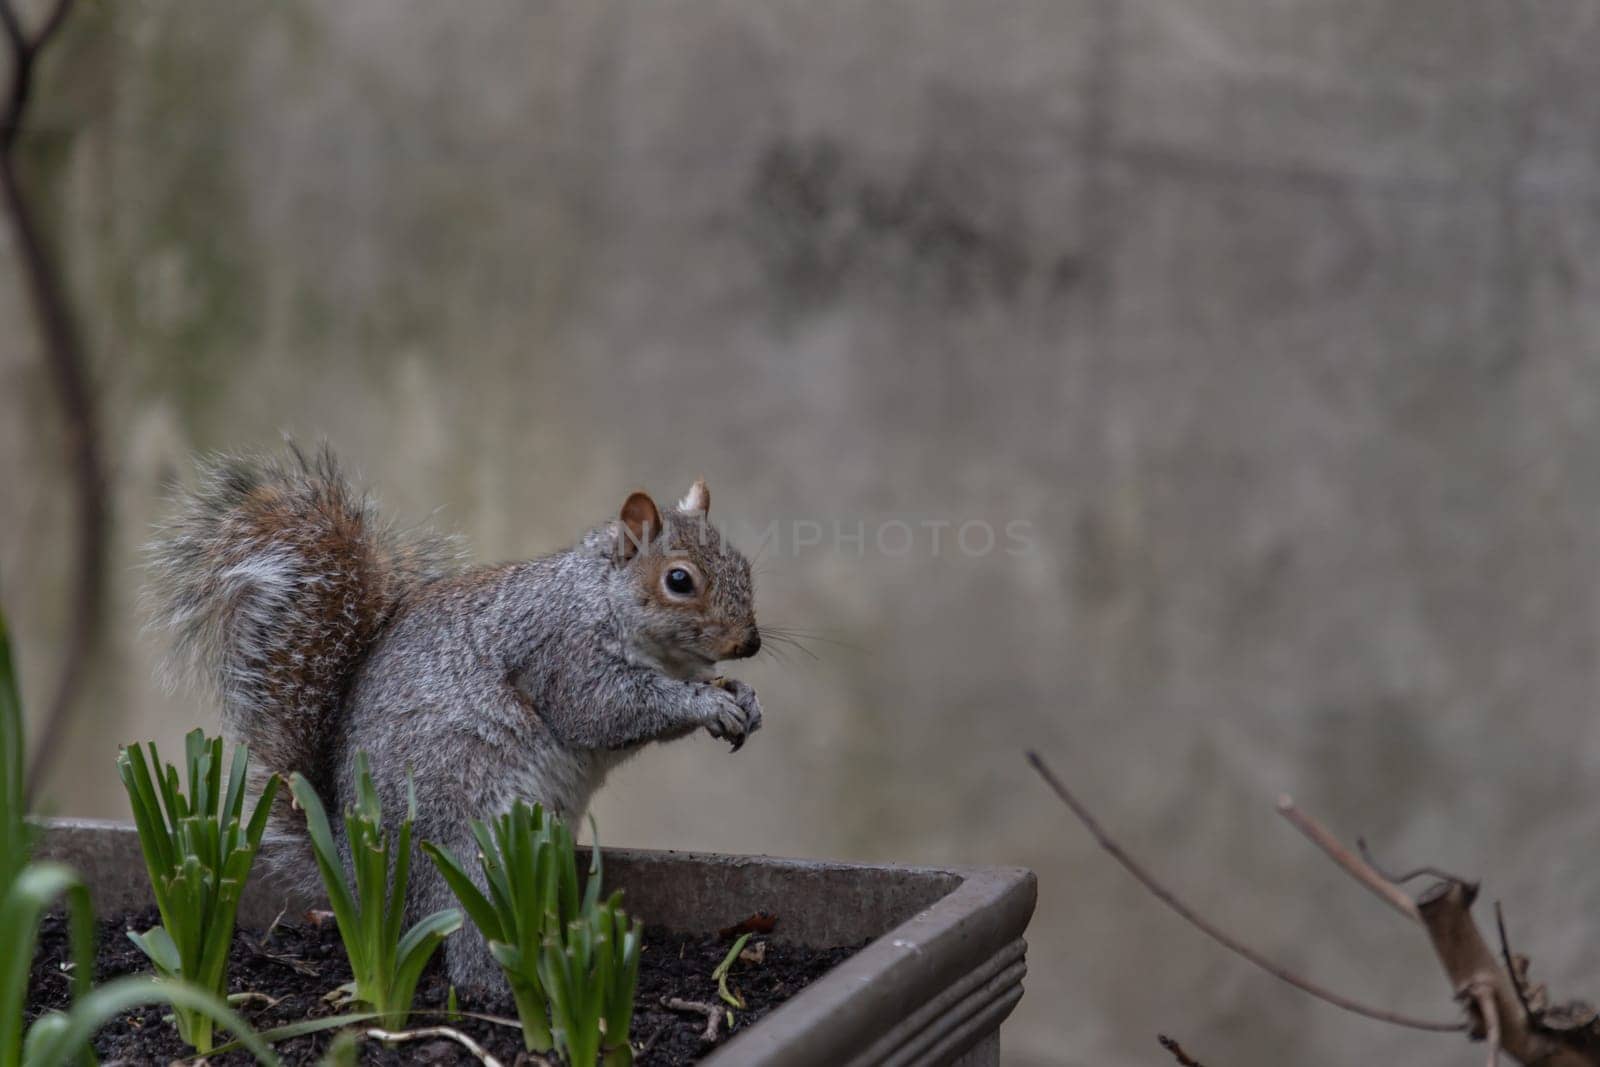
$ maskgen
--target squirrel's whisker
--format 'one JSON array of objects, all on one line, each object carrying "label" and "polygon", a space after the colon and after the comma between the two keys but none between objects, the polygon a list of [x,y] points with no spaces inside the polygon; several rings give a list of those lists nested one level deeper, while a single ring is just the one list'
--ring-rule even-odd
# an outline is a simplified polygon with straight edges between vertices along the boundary
[{"label": "squirrel's whisker", "polygon": [[786,646],[800,652],[812,660],[821,659],[818,655],[804,644],[802,640],[781,630],[770,630],[764,626],[759,628],[764,648],[770,646],[776,651],[779,646]]}]

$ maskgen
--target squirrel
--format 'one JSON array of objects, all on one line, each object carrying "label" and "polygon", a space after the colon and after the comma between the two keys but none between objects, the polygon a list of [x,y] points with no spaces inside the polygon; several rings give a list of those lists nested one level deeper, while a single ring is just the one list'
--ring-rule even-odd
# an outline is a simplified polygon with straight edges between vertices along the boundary
[{"label": "squirrel", "polygon": [[[761,705],[749,684],[716,675],[718,661],[751,657],[761,648],[749,561],[708,523],[709,492],[703,480],[665,512],[642,490],[627,496],[616,519],[591,529],[572,548],[528,561],[467,568],[452,539],[391,526],[348,484],[327,445],[307,455],[292,444],[283,459],[227,455],[201,460],[198,487],[179,493],[179,510],[151,543],[148,600],[157,627],[172,631],[176,666],[215,687],[228,739],[248,744],[259,774],[301,772],[335,813],[353,802],[355,753],[365,751],[384,808],[404,811],[409,775],[420,799],[415,834],[466,859],[477,854],[469,820],[493,818],[521,798],[575,822],[612,768],[647,743],[705,731],[738,747],[761,725]],[[449,978],[465,992],[494,993],[505,984],[481,934],[469,924],[445,943]],[[412,919],[455,904],[447,885],[430,863],[413,866],[407,904]],[[276,828],[305,842],[303,818],[283,803],[273,815]],[[291,861],[291,873],[315,880],[307,848],[307,862]]]}]

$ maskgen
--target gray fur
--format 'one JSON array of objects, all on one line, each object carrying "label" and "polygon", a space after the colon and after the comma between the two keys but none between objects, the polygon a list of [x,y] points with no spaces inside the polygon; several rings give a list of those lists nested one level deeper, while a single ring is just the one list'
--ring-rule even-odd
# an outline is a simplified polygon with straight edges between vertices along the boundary
[{"label": "gray fur", "polygon": [[[202,485],[155,545],[151,592],[159,623],[175,630],[179,653],[219,684],[229,737],[249,743],[270,771],[303,770],[335,812],[349,804],[355,752],[367,751],[386,812],[404,811],[405,774],[413,774],[419,801],[417,837],[449,848],[476,874],[469,820],[499,814],[520,797],[578,821],[609,770],[650,741],[686,736],[700,728],[738,744],[761,725],[760,704],[749,685],[712,678],[716,660],[751,654],[758,646],[748,562],[695,512],[668,511],[658,536],[630,559],[618,522],[595,528],[573,549],[525,562],[449,572],[437,539],[398,539],[348,490],[326,450],[315,461],[280,464],[231,458],[207,465]],[[469,928],[446,942],[450,978],[463,989],[497,988],[502,981],[480,935]],[[679,558],[706,579],[701,598],[692,608],[665,602],[654,577]],[[417,857],[408,904],[414,918],[455,903],[431,863]],[[293,506],[264,509],[252,502],[263,493]],[[334,529],[362,533],[360,542],[328,535]],[[329,517],[329,507],[349,508],[340,522]]]}]

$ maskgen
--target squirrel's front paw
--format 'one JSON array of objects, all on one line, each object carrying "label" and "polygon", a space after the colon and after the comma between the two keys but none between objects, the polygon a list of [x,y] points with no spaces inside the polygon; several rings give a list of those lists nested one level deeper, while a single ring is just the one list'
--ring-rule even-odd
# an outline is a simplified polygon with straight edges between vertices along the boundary
[{"label": "squirrel's front paw", "polygon": [[762,719],[760,704],[753,687],[739,680],[728,678],[720,678],[707,686],[714,705],[705,727],[712,736],[730,740],[733,752],[741,748],[746,738],[760,727]]}]

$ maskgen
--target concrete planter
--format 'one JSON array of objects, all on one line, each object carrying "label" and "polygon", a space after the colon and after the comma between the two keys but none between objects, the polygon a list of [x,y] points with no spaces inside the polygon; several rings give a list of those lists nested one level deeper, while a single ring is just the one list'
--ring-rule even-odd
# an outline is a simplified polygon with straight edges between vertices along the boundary
[{"label": "concrete planter", "polygon": [[[966,1067],[999,1063],[999,1027],[1021,997],[1025,962],[1023,934],[1035,906],[1036,882],[1031,871],[1011,868],[944,868],[849,864],[743,856],[605,849],[606,886],[625,889],[628,908],[648,922],[687,932],[710,932],[764,909],[781,916],[773,937],[823,948],[872,940],[869,945],[702,1062],[719,1067],[760,1064],[790,1067],[883,1064],[959,1064]],[[102,915],[151,904],[141,855],[131,824],[88,820],[48,820],[38,855],[71,863],[89,882]],[[301,910],[316,903],[262,872],[252,877],[241,910],[241,924],[265,927],[284,906]]]}]

